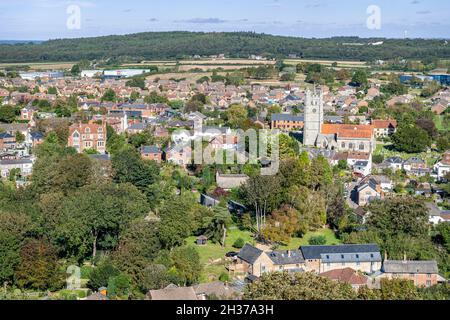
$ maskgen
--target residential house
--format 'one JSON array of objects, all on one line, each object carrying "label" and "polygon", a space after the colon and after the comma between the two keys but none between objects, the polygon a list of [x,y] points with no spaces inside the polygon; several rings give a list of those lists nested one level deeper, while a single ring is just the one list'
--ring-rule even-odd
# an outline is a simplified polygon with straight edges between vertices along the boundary
[{"label": "residential house", "polygon": [[9,177],[10,171],[15,169],[19,170],[19,172],[20,176],[25,177],[31,175],[34,161],[31,159],[15,159],[11,160],[0,160],[0,177],[5,179]]},{"label": "residential house", "polygon": [[404,160],[400,157],[396,156],[395,157],[391,157],[385,160],[381,166],[382,167],[390,169],[395,172],[403,169],[403,164]]},{"label": "residential house", "polygon": [[351,244],[349,245],[321,246],[301,246],[300,249],[305,260],[306,271],[312,271],[318,273],[322,273],[337,269],[341,269],[349,267],[356,271],[371,274],[380,270],[382,265],[382,259],[378,245],[374,244]]},{"label": "residential house", "polygon": [[233,300],[239,298],[240,294],[236,287],[227,284],[220,281],[209,283],[204,283],[197,285],[193,287],[198,300],[220,299],[221,300]]},{"label": "residential house", "polygon": [[385,260],[382,269],[382,274],[378,276],[378,278],[401,279],[409,280],[413,281],[415,286],[420,287],[431,287],[446,280],[440,275],[439,276],[437,262],[435,261],[409,261],[405,259],[401,261],[391,260]]},{"label": "residential house", "polygon": [[165,160],[168,162],[184,167],[192,163],[192,149],[189,145],[175,144],[174,146],[170,147],[165,150]]},{"label": "residential house", "polygon": [[376,138],[385,138],[395,133],[397,128],[397,121],[395,120],[372,120],[372,125],[374,128],[374,133]]},{"label": "residential house", "polygon": [[43,143],[45,137],[43,133],[39,132],[31,132],[30,135],[31,139],[31,143],[32,147],[35,147]]},{"label": "residential house", "polygon": [[304,126],[304,116],[296,116],[288,114],[273,114],[271,118],[271,128],[286,131],[302,130]]},{"label": "residential house", "polygon": [[382,196],[382,192],[375,181],[371,179],[369,179],[369,181],[362,183],[357,189],[356,195],[357,197],[357,204],[362,207],[365,206],[378,199],[381,199]]},{"label": "residential house", "polygon": [[160,148],[154,145],[152,146],[144,146],[140,148],[140,153],[142,158],[146,160],[154,161],[158,163],[161,163],[162,161],[162,152]]},{"label": "residential house", "polygon": [[449,182],[445,177],[450,171],[450,150],[444,154],[444,155],[441,161],[436,164],[433,169],[437,177],[437,180],[441,182]]},{"label": "residential house", "polygon": [[15,136],[5,132],[1,133],[0,134],[0,151],[5,151],[14,149],[14,148],[16,144],[16,140]]},{"label": "residential house", "polygon": [[235,262],[229,267],[229,271],[234,273],[236,275],[241,275],[255,277],[259,277],[265,273],[281,271],[296,272],[303,272],[304,262],[305,262],[302,254],[300,250],[288,251],[277,251],[265,252],[247,243],[240,251]]},{"label": "residential house", "polygon": [[81,153],[85,150],[93,149],[94,150],[101,154],[106,153],[106,142],[107,136],[106,123],[103,121],[100,122],[90,121],[87,123],[81,123],[83,122],[76,123],[69,127],[69,131],[68,146],[75,148],[77,152]]},{"label": "residential house", "polygon": [[430,173],[431,173],[431,171],[428,167],[425,161],[417,157],[412,157],[403,162],[403,169],[409,174],[417,176],[424,176]]}]

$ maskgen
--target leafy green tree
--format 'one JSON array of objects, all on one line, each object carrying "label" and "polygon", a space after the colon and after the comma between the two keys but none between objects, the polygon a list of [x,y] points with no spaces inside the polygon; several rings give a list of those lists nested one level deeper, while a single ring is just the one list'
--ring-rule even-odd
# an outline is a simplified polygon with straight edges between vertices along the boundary
[{"label": "leafy green tree", "polygon": [[350,285],[332,281],[330,279],[311,273],[296,273],[292,274],[287,272],[281,273],[269,273],[262,275],[258,281],[247,286],[244,295],[244,299],[249,300],[351,300],[355,299],[356,295]]},{"label": "leafy green tree", "polygon": [[154,195],[152,191],[149,187],[157,182],[159,178],[159,167],[154,161],[146,161],[141,158],[139,153],[135,149],[129,148],[124,148],[112,156],[112,166],[114,173],[114,181],[118,183],[130,183],[137,187],[141,191],[151,200],[153,199]]},{"label": "leafy green tree", "polygon": [[143,219],[139,219],[132,222],[128,228],[121,233],[118,245],[116,249],[112,254],[111,259],[115,266],[123,273],[130,276],[134,284],[139,287],[146,276],[143,271],[150,265],[157,256],[161,248],[158,231],[158,225],[154,222],[150,222]]},{"label": "leafy green tree", "polygon": [[227,209],[219,207],[214,207],[212,216],[208,216],[203,219],[204,231],[204,235],[208,237],[211,241],[215,243],[220,243],[223,247],[225,244],[226,235],[228,226],[231,224],[231,216]]},{"label": "leafy green tree", "polygon": [[241,123],[246,120],[248,116],[248,112],[244,106],[239,104],[234,104],[228,108],[226,113],[228,121],[229,124],[234,128],[239,128]]},{"label": "leafy green tree", "polygon": [[16,269],[15,276],[16,282],[18,286],[25,289],[44,290],[48,289],[53,290],[61,288],[64,283],[62,275],[58,263],[57,249],[45,240],[31,239],[27,239],[20,251],[20,256],[21,260]]},{"label": "leafy green tree", "polygon": [[102,101],[112,102],[116,102],[117,101],[117,97],[115,91],[111,89],[107,89],[102,97]]},{"label": "leafy green tree", "polygon": [[151,104],[160,103],[168,103],[168,99],[165,97],[157,94],[157,92],[152,91],[149,95],[144,98],[145,103]]},{"label": "leafy green tree", "polygon": [[120,271],[115,267],[113,265],[108,259],[103,259],[91,272],[89,275],[89,280],[87,284],[88,287],[96,291],[103,287],[107,287],[110,279],[120,274]]},{"label": "leafy green tree", "polygon": [[193,204],[190,199],[182,196],[174,197],[165,202],[164,206],[160,210],[160,214],[161,221],[159,229],[159,233],[160,239],[164,247],[169,249],[183,244],[185,240],[194,230],[192,218],[192,214]]},{"label": "leafy green tree", "polygon": [[4,106],[0,106],[0,122],[13,123],[16,118],[18,114],[17,108],[14,107],[9,105],[2,105]]},{"label": "leafy green tree", "polygon": [[89,251],[94,259],[97,253],[97,248],[109,250],[116,246],[119,234],[128,226],[131,221],[139,217],[143,218],[148,213],[149,209],[145,196],[134,186],[127,184],[116,185],[111,183],[103,183],[99,185],[91,185],[81,188],[74,193],[63,203],[60,216],[56,228],[52,237],[63,247],[67,254],[80,258],[88,257]]},{"label": "leafy green tree", "polygon": [[394,144],[395,149],[402,152],[413,153],[419,153],[424,151],[431,145],[431,141],[426,131],[416,126],[403,125],[399,127],[396,133],[392,136],[392,140]]},{"label": "leafy green tree", "polygon": [[129,295],[131,290],[131,281],[130,277],[127,276],[122,274],[119,274],[119,275],[109,278],[107,289],[108,289],[108,296],[114,299],[119,298],[128,298]]},{"label": "leafy green tree", "polygon": [[383,235],[394,235],[402,232],[413,237],[427,237],[428,235],[429,226],[428,213],[423,201],[410,197],[404,198],[389,198],[382,201],[373,202],[369,207],[371,214],[367,222],[369,226],[375,229]]},{"label": "leafy green tree", "polygon": [[200,277],[202,270],[202,265],[200,262],[200,257],[196,248],[192,246],[176,247],[171,253],[171,258],[173,262],[173,265],[180,280],[182,285],[188,286],[197,283]]},{"label": "leafy green tree", "polygon": [[352,83],[356,84],[358,86],[364,86],[368,84],[368,77],[366,71],[361,69],[359,69],[355,71],[352,78]]},{"label": "leafy green tree", "polygon": [[144,270],[143,273],[144,276],[142,281],[142,285],[144,292],[148,292],[150,290],[158,290],[162,289],[166,287],[170,284],[170,280],[166,266],[159,264],[148,265]]}]

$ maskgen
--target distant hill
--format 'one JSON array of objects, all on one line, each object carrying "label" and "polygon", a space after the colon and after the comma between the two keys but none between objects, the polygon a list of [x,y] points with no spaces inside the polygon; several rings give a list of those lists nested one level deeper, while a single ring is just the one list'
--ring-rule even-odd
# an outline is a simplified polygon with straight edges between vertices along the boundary
[{"label": "distant hill", "polygon": [[[443,40],[407,39],[403,40],[395,39],[363,39],[355,37],[340,37],[324,39],[310,39],[259,34],[248,32],[219,33],[167,32],[151,32],[117,36],[110,36],[87,38],[52,40],[36,44],[6,44],[0,45],[0,62],[20,62],[75,61],[83,59],[120,58],[127,58],[134,60],[169,59],[184,58],[196,55],[215,55],[225,53],[227,56],[245,58],[252,54],[263,55],[267,57],[286,57],[290,54],[294,54],[301,58],[339,60],[355,60],[368,61],[380,59],[384,60],[393,58],[422,59],[450,58],[450,46]],[[382,41],[382,45],[371,45],[377,43]]]}]

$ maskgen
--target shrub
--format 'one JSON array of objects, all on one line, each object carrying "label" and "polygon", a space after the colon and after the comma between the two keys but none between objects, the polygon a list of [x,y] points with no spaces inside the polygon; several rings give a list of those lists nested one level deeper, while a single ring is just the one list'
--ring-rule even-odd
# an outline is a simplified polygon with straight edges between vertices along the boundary
[{"label": "shrub", "polygon": [[222,282],[229,282],[230,278],[228,273],[223,272],[219,277],[219,280]]},{"label": "shrub", "polygon": [[237,249],[240,249],[244,247],[245,243],[244,239],[240,238],[239,238],[234,242],[233,247]]},{"label": "shrub", "polygon": [[309,242],[310,245],[325,245],[327,241],[325,236],[319,235],[321,236],[314,236],[310,238],[308,242]]}]

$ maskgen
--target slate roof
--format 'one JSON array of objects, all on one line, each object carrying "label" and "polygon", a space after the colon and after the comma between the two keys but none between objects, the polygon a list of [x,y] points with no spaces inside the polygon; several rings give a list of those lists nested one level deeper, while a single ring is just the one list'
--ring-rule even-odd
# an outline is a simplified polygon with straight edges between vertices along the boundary
[{"label": "slate roof", "polygon": [[39,140],[44,138],[44,134],[40,132],[34,132],[30,133],[30,134],[33,140],[34,139],[39,139]]},{"label": "slate roof", "polygon": [[157,154],[161,153],[161,151],[157,146],[153,145],[154,146],[143,146],[141,149],[141,153],[146,154]]},{"label": "slate roof", "polygon": [[274,121],[294,121],[303,122],[304,120],[304,116],[296,116],[289,114],[273,114],[271,118],[273,122]]},{"label": "slate roof", "polygon": [[301,264],[305,262],[305,260],[301,251],[299,250],[294,250],[292,251],[275,251],[268,253],[269,258],[272,260],[275,265],[286,265],[297,264]]},{"label": "slate roof", "polygon": [[246,244],[240,251],[237,257],[242,260],[250,264],[253,264],[260,256],[263,252],[263,251],[248,244]]},{"label": "slate roof", "polygon": [[0,139],[8,139],[13,138],[13,136],[5,132],[1,133],[0,134]]},{"label": "slate roof", "polygon": [[386,273],[397,273],[418,274],[437,274],[438,270],[437,261],[406,261],[388,260],[383,263],[382,271]]},{"label": "slate roof", "polygon": [[381,257],[380,250],[377,244],[363,244],[361,245],[351,244],[349,245],[323,246],[301,246],[300,249],[302,251],[303,255],[306,260],[317,260],[322,258],[322,255],[326,255],[329,254],[331,260],[331,255],[340,254],[356,254],[369,253],[369,258],[372,253],[374,258],[370,257],[376,261],[381,261]]}]

